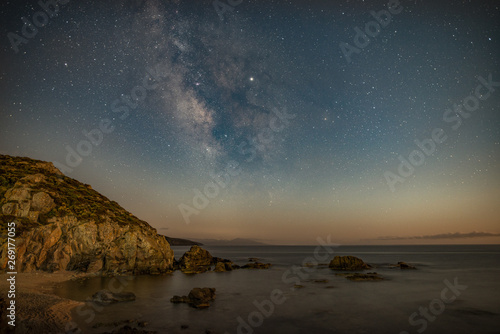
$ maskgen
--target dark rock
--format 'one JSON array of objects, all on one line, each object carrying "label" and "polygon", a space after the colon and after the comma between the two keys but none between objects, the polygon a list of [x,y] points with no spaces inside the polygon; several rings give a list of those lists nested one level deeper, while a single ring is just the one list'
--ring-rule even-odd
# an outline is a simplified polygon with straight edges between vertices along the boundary
[{"label": "dark rock", "polygon": [[196,308],[206,308],[210,306],[209,302],[213,301],[215,298],[215,293],[216,289],[214,288],[193,288],[188,295],[189,301],[190,299],[189,305]]},{"label": "dark rock", "polygon": [[352,281],[377,281],[385,279],[376,273],[366,273],[368,274],[360,273],[354,273],[352,274],[338,274],[336,275],[343,276]]},{"label": "dark rock", "polygon": [[256,262],[252,263],[249,263],[241,267],[243,269],[267,269],[272,265],[269,263],[265,263]]},{"label": "dark rock", "polygon": [[239,269],[240,267],[229,260],[216,257],[213,257],[213,263],[215,264],[215,268],[214,271],[216,272],[220,272],[231,271],[235,269]]},{"label": "dark rock", "polygon": [[398,264],[397,265],[393,265],[391,266],[392,268],[409,269],[415,269],[417,268],[413,266],[404,262],[398,262]]},{"label": "dark rock", "polygon": [[103,305],[121,302],[134,301],[136,300],[135,294],[131,292],[113,293],[110,291],[105,289],[97,292],[93,295],[92,296],[92,302]]},{"label": "dark rock", "polygon": [[187,325],[183,324],[182,326],[181,324],[181,328],[182,330],[190,328],[189,327],[189,325]]},{"label": "dark rock", "polygon": [[334,270],[357,270],[370,269],[371,267],[362,260],[359,258],[352,256],[335,256],[333,260],[330,262],[329,267]]},{"label": "dark rock", "polygon": [[296,284],[292,287],[295,289],[297,289],[304,288],[304,286],[299,284]]},{"label": "dark rock", "polygon": [[187,303],[189,302],[189,298],[186,296],[180,296],[174,295],[170,300],[170,302],[175,303]]},{"label": "dark rock", "polygon": [[247,259],[249,260],[247,261],[252,262],[257,262],[261,260],[259,258],[251,257]]},{"label": "dark rock", "polygon": [[173,296],[170,301],[173,303],[188,303],[192,307],[200,309],[202,308],[206,308],[210,306],[210,302],[215,299],[215,294],[216,288],[193,288],[187,296]]}]

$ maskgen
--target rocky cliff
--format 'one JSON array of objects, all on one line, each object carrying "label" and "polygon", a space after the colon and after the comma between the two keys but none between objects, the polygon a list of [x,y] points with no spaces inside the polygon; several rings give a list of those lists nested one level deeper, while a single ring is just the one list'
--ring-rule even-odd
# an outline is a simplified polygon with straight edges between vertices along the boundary
[{"label": "rocky cliff", "polygon": [[31,159],[0,155],[0,269],[5,269],[8,261],[7,255],[6,228],[8,222],[16,221],[16,268],[18,272],[24,272],[38,270],[52,271],[65,270],[77,270],[85,272],[99,272],[103,274],[116,274],[120,273],[143,274],[168,272],[173,269],[174,254],[164,236],[159,235],[149,224],[132,215],[115,202],[111,201],[88,186],[64,175],[51,163]]}]

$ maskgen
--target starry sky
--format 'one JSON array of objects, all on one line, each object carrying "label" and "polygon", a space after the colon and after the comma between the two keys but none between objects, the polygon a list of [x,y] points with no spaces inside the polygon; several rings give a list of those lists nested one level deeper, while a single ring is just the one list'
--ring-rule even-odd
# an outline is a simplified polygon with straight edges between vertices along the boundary
[{"label": "starry sky", "polygon": [[316,238],[331,235],[334,242],[357,244],[454,243],[500,243],[500,217],[500,4],[495,1],[342,1],[297,0],[167,1],[151,0],[82,1],[68,0],[44,8],[35,0],[15,0],[0,3],[0,153],[54,162],[65,174],[86,183],[169,236],[196,239],[248,238],[276,244],[315,244]]}]

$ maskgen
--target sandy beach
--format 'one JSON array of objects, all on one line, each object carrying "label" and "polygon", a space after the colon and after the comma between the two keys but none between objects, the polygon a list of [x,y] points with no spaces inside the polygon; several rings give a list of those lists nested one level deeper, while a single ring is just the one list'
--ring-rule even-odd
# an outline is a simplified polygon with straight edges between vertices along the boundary
[{"label": "sandy beach", "polygon": [[[16,333],[63,333],[67,324],[71,322],[71,310],[83,303],[59,297],[54,294],[57,285],[65,281],[85,276],[85,274],[79,274],[74,272],[62,271],[53,273],[36,272],[28,273],[17,273],[16,278]],[[6,298],[8,289],[7,274],[0,275],[1,307],[2,312],[6,312],[7,302]],[[0,330],[1,333],[13,333],[12,327],[2,320]]]}]

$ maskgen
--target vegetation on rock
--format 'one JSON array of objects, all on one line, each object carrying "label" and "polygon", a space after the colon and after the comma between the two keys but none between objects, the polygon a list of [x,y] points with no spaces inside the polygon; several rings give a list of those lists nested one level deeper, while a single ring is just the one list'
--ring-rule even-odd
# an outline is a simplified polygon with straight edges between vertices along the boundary
[{"label": "vegetation on rock", "polygon": [[333,260],[330,261],[329,267],[334,270],[349,270],[347,271],[357,270],[368,269],[372,267],[367,264],[361,259],[354,256],[335,256]]},{"label": "vegetation on rock", "polygon": [[5,269],[8,261],[6,230],[7,222],[16,222],[17,272],[43,270],[47,271],[70,270],[108,274],[126,273],[139,274],[167,272],[173,270],[174,255],[165,237],[157,234],[156,230],[121,207],[117,202],[110,200],[87,185],[64,175],[51,163],[27,158],[0,155],[0,220],[2,221],[0,233],[0,269]]}]

